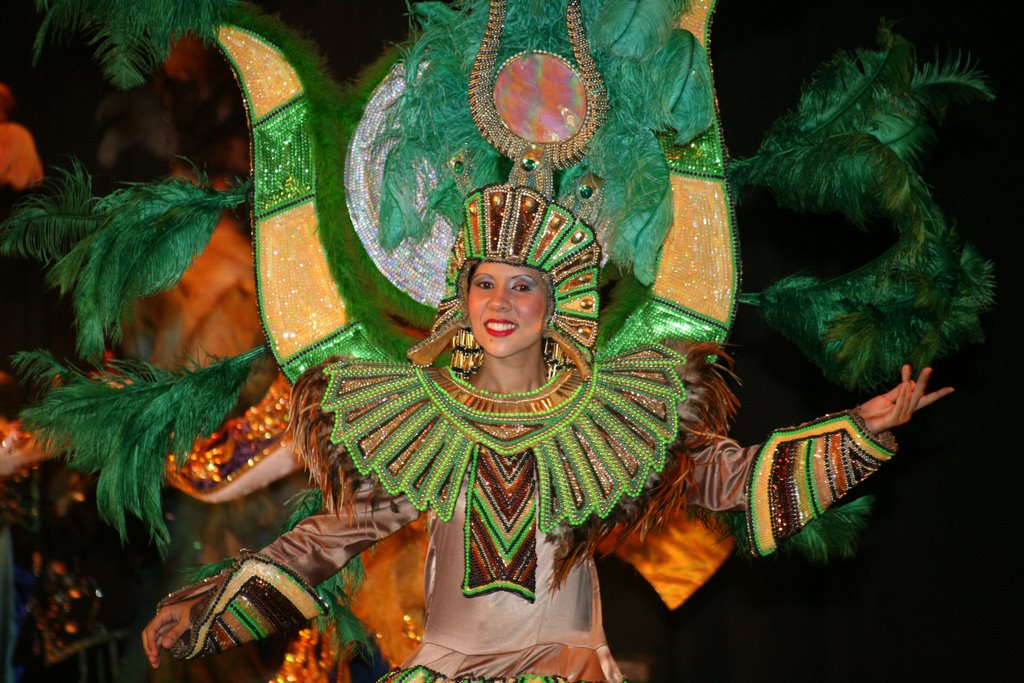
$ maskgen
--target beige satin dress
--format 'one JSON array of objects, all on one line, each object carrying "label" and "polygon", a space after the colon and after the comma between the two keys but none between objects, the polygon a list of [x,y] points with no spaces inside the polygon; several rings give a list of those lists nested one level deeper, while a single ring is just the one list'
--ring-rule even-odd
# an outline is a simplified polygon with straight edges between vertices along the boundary
[{"label": "beige satin dress", "polygon": [[[466,494],[464,486],[451,521],[432,520],[425,578],[426,614],[422,644],[401,666],[405,668],[421,665],[450,678],[492,678],[526,673],[561,676],[569,680],[616,683],[623,678],[608,648],[603,628],[598,578],[592,558],[574,567],[558,589],[551,587],[557,548],[547,535],[538,530],[536,592],[533,604],[515,593],[501,591],[468,597],[461,592],[466,564],[464,531]],[[418,517],[419,513],[405,497],[378,493],[374,497],[368,484],[358,491],[351,514],[322,513],[309,518],[261,552],[284,564],[315,585],[332,575],[359,553]],[[745,505],[744,488],[757,447],[740,448],[734,441],[725,439],[692,454],[695,480],[687,502],[714,510],[742,509]]]}]

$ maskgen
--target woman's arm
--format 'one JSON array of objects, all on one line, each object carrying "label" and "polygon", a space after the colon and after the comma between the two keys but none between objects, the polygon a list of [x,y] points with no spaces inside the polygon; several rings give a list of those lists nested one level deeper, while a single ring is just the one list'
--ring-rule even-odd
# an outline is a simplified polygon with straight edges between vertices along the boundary
[{"label": "woman's arm", "polygon": [[742,447],[732,440],[722,438],[690,454],[692,483],[687,491],[687,502],[716,511],[746,510],[752,552],[762,555],[773,553],[778,545],[818,517],[893,456],[896,448],[895,441],[886,430],[907,422],[915,411],[953,392],[949,387],[926,394],[931,369],[925,369],[916,381],[912,380],[909,366],[903,366],[902,382],[892,390],[868,401],[855,410],[827,416],[795,427],[775,430],[762,446]]},{"label": "woman's arm", "polygon": [[338,514],[323,512],[309,517],[258,553],[243,554],[232,567],[217,576],[179,590],[161,602],[156,615],[143,630],[142,639],[146,654],[153,668],[159,667],[160,648],[171,650],[176,658],[191,658],[215,653],[296,625],[323,612],[325,607],[314,587],[333,575],[363,550],[416,519],[419,513],[405,497],[376,492],[370,484],[365,484],[356,491],[351,510]]}]

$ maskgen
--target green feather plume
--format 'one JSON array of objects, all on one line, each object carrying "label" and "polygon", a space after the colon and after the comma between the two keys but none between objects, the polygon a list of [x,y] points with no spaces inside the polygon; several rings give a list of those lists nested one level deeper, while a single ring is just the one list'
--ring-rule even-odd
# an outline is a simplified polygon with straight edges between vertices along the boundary
[{"label": "green feather plume", "polygon": [[98,229],[110,207],[110,201],[93,196],[91,176],[79,162],[73,160],[71,170],[55,168],[45,182],[44,187],[48,192],[33,193],[19,200],[8,217],[0,225],[0,253],[33,258],[48,265],[63,257],[80,241]]},{"label": "green feather plume", "polygon": [[96,357],[104,351],[104,336],[120,339],[122,318],[137,300],[173,287],[209,241],[222,212],[245,202],[248,187],[247,183],[224,191],[197,186],[188,180],[170,178],[158,183],[131,186],[119,192],[125,193],[119,207],[109,215],[103,226],[69,254],[70,261],[75,261],[79,249],[83,260],[72,275],[58,265],[58,271],[75,280],[73,302],[78,328],[78,350],[84,357]]},{"label": "green feather plume", "polygon": [[[873,503],[872,496],[864,496],[839,506],[830,508],[820,517],[810,522],[799,532],[781,544],[778,551],[780,555],[801,556],[813,562],[823,563],[834,557],[852,557],[855,553],[857,540],[866,527]],[[747,557],[752,556],[745,513],[718,513],[713,518],[734,538],[736,552]]]},{"label": "green feather plume", "polygon": [[896,244],[870,264],[827,282],[803,274],[783,279],[758,294],[743,294],[740,301],[757,305],[766,321],[803,350],[828,378],[850,388],[870,389],[892,378],[906,361],[920,367],[969,343],[983,339],[978,316],[991,304],[993,288],[991,266],[969,247],[965,247],[933,199],[918,169],[923,156],[936,140],[931,123],[940,119],[950,103],[993,98],[987,83],[970,61],[959,58],[917,67],[913,46],[884,26],[879,31],[879,50],[836,55],[803,90],[798,108],[778,121],[767,134],[756,156],[732,162],[729,171],[735,189],[742,194],[754,188],[767,188],[781,206],[800,212],[823,213],[838,212],[859,226],[881,218],[890,222],[899,236]]},{"label": "green feather plume", "polygon": [[[351,599],[362,584],[365,576],[361,560],[357,555],[344,568],[317,586],[317,591],[329,606],[328,612],[318,617],[315,622],[317,629],[326,634],[333,628],[335,652],[340,654],[353,647],[362,652],[369,652],[369,637],[362,625],[351,609]],[[314,488],[299,493],[289,501],[290,515],[283,531],[287,532],[293,529],[305,518],[323,511],[322,491]]]},{"label": "green feather plume", "polygon": [[[583,16],[591,41],[592,53],[605,82],[611,107],[608,121],[591,143],[590,159],[562,176],[569,179],[591,169],[604,179],[605,215],[609,217],[609,256],[615,263],[633,268],[643,284],[652,283],[662,242],[672,222],[669,177],[663,159],[651,165],[657,147],[654,132],[676,131],[677,139],[690,139],[709,126],[714,112],[707,55],[687,33],[673,30],[680,6],[679,0],[627,0],[611,2],[584,1]],[[465,100],[470,71],[485,28],[488,6],[487,0],[465,0],[454,5],[432,2],[415,4],[411,11],[420,28],[416,41],[405,50],[406,90],[391,112],[385,137],[400,129],[402,140],[390,150],[386,166],[381,209],[383,245],[393,245],[404,239],[420,239],[429,233],[438,215],[460,216],[459,194],[453,192],[447,160],[462,151],[473,161],[473,182],[480,185],[506,180],[508,169],[479,134]],[[524,50],[544,50],[572,58],[564,23],[565,3],[513,1],[510,5],[497,62]],[[410,210],[409,197],[415,192],[417,170],[431,168],[440,182],[423,211]]]},{"label": "green feather plume", "polygon": [[659,0],[609,0],[600,11],[591,25],[590,41],[596,48],[624,58],[641,59],[650,58],[664,45],[672,31],[674,21],[684,3]]},{"label": "green feather plume", "polygon": [[24,380],[51,387],[38,403],[21,412],[23,423],[46,451],[66,452],[72,466],[86,472],[97,473],[97,503],[100,514],[126,538],[126,512],[142,520],[159,546],[165,548],[170,539],[162,516],[160,490],[165,477],[167,455],[174,454],[180,463],[198,438],[216,430],[234,407],[254,361],[262,357],[266,351],[262,348],[200,368],[173,372],[139,361],[114,361],[108,369],[98,367],[86,374],[64,365],[47,352],[21,352],[13,358],[14,365]]},{"label": "green feather plume", "polygon": [[949,103],[992,98],[993,94],[974,66],[959,59],[917,68],[913,46],[883,25],[879,30],[879,50],[861,50],[852,55],[840,53],[822,67],[801,94],[798,107],[773,125],[753,158],[733,161],[729,170],[735,189],[741,194],[760,186],[770,190],[780,205],[798,211],[823,212],[838,211],[859,226],[874,218],[905,219],[898,227],[911,229],[919,239],[925,217],[916,206],[927,195],[909,193],[910,178],[917,175],[920,158],[936,138],[929,122],[945,111]]},{"label": "green feather plume", "polygon": [[611,225],[617,228],[609,234],[610,249],[616,262],[624,265],[630,263],[638,280],[644,283],[652,283],[656,275],[660,250],[671,224],[673,208],[669,169],[656,138],[647,130],[632,136],[620,135],[612,126],[598,132],[614,138],[614,144],[607,144],[591,153],[590,166],[600,176],[607,177],[618,163],[617,152],[625,154],[627,149],[638,162],[630,183],[605,185],[605,208]]},{"label": "green feather plume", "polygon": [[713,84],[709,61],[703,46],[691,33],[682,29],[674,30],[669,40],[653,62],[652,67],[658,87],[652,88],[652,93],[659,93],[665,100],[664,124],[675,130],[674,145],[684,145],[705,131],[714,123],[715,117]]},{"label": "green feather plume", "polygon": [[823,370],[826,377],[849,388],[871,389],[892,380],[904,362],[920,368],[968,344],[984,340],[978,315],[991,305],[993,290],[992,266],[968,245],[962,245],[953,230],[947,230],[945,235],[928,236],[922,249],[908,239],[853,273],[826,281],[807,276],[794,276],[778,281],[753,298],[746,294],[744,301],[757,304],[763,318],[796,345]]},{"label": "green feather plume", "polygon": [[[222,191],[196,185],[185,179],[172,177],[156,183],[130,185],[102,198],[91,196],[91,178],[77,162],[70,171],[60,172],[51,186],[52,196],[35,195],[20,202],[0,228],[0,251],[33,256],[51,265],[50,280],[64,294],[72,292],[78,332],[78,350],[86,358],[98,358],[105,350],[105,336],[120,339],[122,318],[137,300],[172,287],[208,242],[222,212],[246,201],[248,183]],[[204,186],[206,179],[200,176],[199,183]]]},{"label": "green feather plume", "polygon": [[36,0],[37,9],[45,14],[35,40],[34,53],[37,60],[47,39],[65,40],[78,33],[87,34],[106,78],[117,87],[125,89],[142,85],[166,60],[175,41],[187,34],[211,43],[225,11],[239,0]]},{"label": "green feather plume", "polygon": [[918,105],[928,110],[937,121],[941,122],[950,104],[966,104],[980,99],[989,100],[995,98],[985,75],[970,57],[959,53],[945,59],[937,55],[932,63],[925,64],[916,69],[911,78],[910,89]]}]

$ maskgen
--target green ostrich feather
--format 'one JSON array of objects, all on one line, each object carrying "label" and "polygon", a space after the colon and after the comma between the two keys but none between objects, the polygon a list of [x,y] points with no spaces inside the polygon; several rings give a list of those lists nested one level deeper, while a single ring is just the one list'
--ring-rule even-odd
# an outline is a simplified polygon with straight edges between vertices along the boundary
[{"label": "green ostrich feather", "polygon": [[911,179],[917,175],[921,155],[936,138],[929,121],[939,119],[950,103],[993,98],[992,92],[976,68],[960,59],[917,67],[914,47],[884,26],[879,30],[879,50],[839,54],[823,66],[802,92],[797,109],[776,122],[765,137],[756,156],[733,162],[729,171],[735,187],[741,193],[755,187],[768,187],[781,205],[798,211],[823,212],[838,211],[855,223],[862,224],[874,218],[888,218],[920,239],[925,226],[919,205],[924,196],[910,193]]},{"label": "green ostrich feather", "polygon": [[743,294],[740,301],[757,305],[766,321],[796,344],[832,380],[850,388],[870,389],[896,376],[903,362],[921,366],[982,338],[979,316],[991,304],[993,288],[991,266],[970,247],[963,244],[935,202],[919,172],[920,159],[936,139],[932,123],[940,120],[951,103],[993,98],[990,88],[973,64],[959,57],[918,68],[913,47],[884,26],[879,31],[879,50],[836,55],[803,90],[798,108],[778,121],[767,134],[756,156],[733,162],[729,169],[734,185],[740,192],[766,187],[781,206],[801,212],[821,213],[838,212],[859,226],[878,219],[889,220],[898,235],[897,243],[877,259],[852,273],[827,281],[803,275],[783,279],[758,294]]},{"label": "green ostrich feather", "polygon": [[[778,554],[803,557],[813,562],[823,563],[834,557],[851,557],[855,554],[857,541],[867,525],[873,503],[872,496],[865,496],[839,506],[828,509],[818,518],[810,522],[799,532],[780,545]],[[748,557],[752,557],[745,513],[718,513],[711,516],[712,523],[734,538],[736,553]]]},{"label": "green ostrich feather", "polygon": [[142,85],[166,60],[175,41],[188,33],[212,43],[223,13],[239,0],[36,0],[37,8],[45,13],[42,24],[36,36],[34,52],[37,60],[47,38],[66,39],[75,34],[85,33],[95,48],[97,58],[106,78],[119,88],[126,89]]},{"label": "green ostrich feather", "polygon": [[97,368],[86,374],[65,366],[47,352],[23,352],[14,356],[14,365],[24,379],[51,387],[38,403],[22,411],[21,418],[45,451],[65,452],[74,468],[97,474],[97,503],[100,514],[126,538],[127,512],[143,520],[160,549],[165,549],[170,539],[162,514],[160,490],[165,477],[166,457],[173,453],[181,463],[198,438],[216,430],[234,407],[254,361],[262,357],[266,351],[261,348],[190,371],[171,372],[139,361],[114,361],[109,368]]},{"label": "green ostrich feather", "polygon": [[45,182],[44,188],[48,192],[27,195],[16,204],[8,218],[0,224],[0,253],[32,258],[49,265],[64,257],[77,244],[100,227],[110,206],[111,198],[100,198],[93,195],[91,177],[79,161],[73,161],[70,170],[55,168]]},{"label": "green ostrich feather", "polygon": [[53,197],[37,196],[20,203],[0,228],[0,239],[4,252],[31,255],[51,264],[50,281],[65,294],[72,293],[78,336],[78,351],[86,358],[99,358],[105,350],[105,338],[120,339],[122,319],[137,300],[174,287],[195,257],[205,248],[223,211],[245,202],[248,187],[244,184],[222,192],[201,186],[206,180],[200,175],[198,186],[185,179],[173,177],[154,183],[129,185],[104,198],[92,197],[90,176],[76,163],[72,170],[59,175],[52,187]]},{"label": "green ostrich feather", "polygon": [[609,0],[591,24],[590,41],[596,48],[624,58],[649,59],[668,39],[675,21],[686,2],[664,2],[660,0]]}]

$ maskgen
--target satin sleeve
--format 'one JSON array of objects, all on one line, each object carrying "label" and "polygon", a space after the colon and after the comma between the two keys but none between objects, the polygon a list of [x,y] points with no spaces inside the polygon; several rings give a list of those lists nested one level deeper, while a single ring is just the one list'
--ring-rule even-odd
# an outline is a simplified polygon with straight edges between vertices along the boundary
[{"label": "satin sleeve", "polygon": [[687,503],[715,511],[741,511],[747,509],[748,500],[746,492],[751,470],[760,445],[742,447],[734,440],[723,437],[708,445],[691,453],[692,469],[692,483],[687,492]]},{"label": "satin sleeve", "polygon": [[766,555],[775,551],[778,544],[795,534],[848,494],[851,489],[871,475],[895,454],[896,444],[888,432],[876,436],[867,430],[859,416],[851,411],[826,416],[798,426],[774,431],[762,445],[743,447],[729,439],[723,438],[692,452],[692,484],[687,502],[715,511],[746,511],[750,546],[753,554]]},{"label": "satin sleeve", "polygon": [[317,585],[337,572],[362,551],[417,519],[420,513],[404,495],[392,495],[378,490],[374,491],[369,484],[363,484],[354,495],[351,508],[335,513],[326,510],[307,518],[262,550],[260,554],[288,567],[312,585]]},{"label": "satin sleeve", "polygon": [[405,497],[385,494],[366,484],[357,490],[348,509],[339,514],[324,512],[312,515],[257,553],[243,551],[230,568],[213,577],[184,588],[168,596],[158,607],[197,598],[190,609],[190,627],[170,650],[173,657],[188,659],[214,654],[295,627],[328,610],[328,606],[315,587],[337,572],[363,550],[415,520],[420,513]]}]

